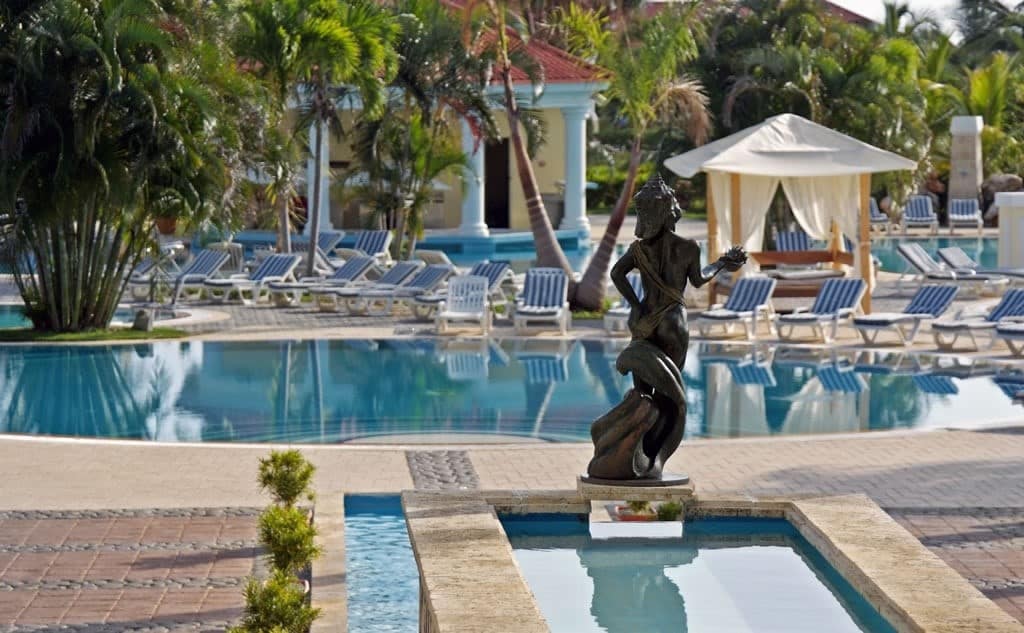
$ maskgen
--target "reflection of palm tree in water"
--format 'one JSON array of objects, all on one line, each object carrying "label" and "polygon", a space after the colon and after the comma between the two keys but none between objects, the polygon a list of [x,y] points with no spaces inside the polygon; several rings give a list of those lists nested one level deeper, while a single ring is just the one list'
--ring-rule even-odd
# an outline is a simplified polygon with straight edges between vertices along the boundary
[{"label": "reflection of palm tree in water", "polygon": [[622,543],[628,539],[588,540],[586,545],[577,548],[577,554],[593,583],[593,596],[590,610],[597,624],[604,630],[611,632],[684,633],[688,630],[685,602],[679,587],[665,575],[666,568],[690,564],[697,556],[697,549],[679,544],[671,548],[648,549],[641,546],[631,547]]}]

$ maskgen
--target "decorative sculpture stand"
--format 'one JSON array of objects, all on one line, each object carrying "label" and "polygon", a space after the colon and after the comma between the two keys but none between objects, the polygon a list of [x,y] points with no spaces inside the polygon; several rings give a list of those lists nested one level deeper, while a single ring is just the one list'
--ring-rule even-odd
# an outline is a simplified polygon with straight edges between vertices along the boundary
[{"label": "decorative sculpture stand", "polygon": [[[738,271],[748,259],[742,248],[734,247],[709,266],[700,268],[700,249],[695,241],[676,235],[673,230],[682,213],[672,192],[656,173],[633,198],[637,216],[636,234],[637,238],[613,267],[610,278],[631,307],[628,323],[632,336],[631,342],[617,358],[616,369],[623,374],[632,373],[634,386],[619,405],[593,423],[591,431],[595,452],[581,481],[588,484],[632,486],[669,486],[687,484],[688,476],[663,473],[663,465],[677,449],[683,437],[687,407],[681,370],[684,364],[689,340],[683,296],[687,281],[695,287],[703,286],[722,271]],[[644,291],[643,301],[637,297],[626,276],[634,269],[639,271]]]}]

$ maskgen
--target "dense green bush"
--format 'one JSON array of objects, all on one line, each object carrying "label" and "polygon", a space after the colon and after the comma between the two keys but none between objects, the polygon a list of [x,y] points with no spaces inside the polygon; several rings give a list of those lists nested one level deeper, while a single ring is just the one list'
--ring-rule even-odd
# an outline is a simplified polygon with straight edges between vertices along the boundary
[{"label": "dense green bush", "polygon": [[660,504],[657,508],[657,517],[659,521],[675,521],[680,519],[683,509],[682,504],[674,501],[668,501]]},{"label": "dense green bush", "polygon": [[289,507],[293,506],[298,499],[305,497],[311,501],[315,498],[310,488],[310,484],[316,468],[297,450],[292,449],[285,451],[272,451],[268,458],[260,459],[258,480],[261,488],[268,491],[276,503]]},{"label": "dense green bush", "polygon": [[295,577],[285,571],[277,570],[264,584],[256,579],[250,579],[244,590],[246,604],[245,615],[241,625],[230,629],[228,633],[307,633],[314,620],[318,617],[320,610],[308,605],[303,586]]},{"label": "dense green bush", "polygon": [[259,522],[260,541],[266,547],[268,556],[276,570],[297,574],[303,571],[313,559],[320,555],[321,549],[314,544],[318,529],[310,522],[306,513],[295,507],[270,506],[260,515]]},{"label": "dense green bush", "polygon": [[[587,192],[587,203],[590,208],[610,208],[614,206],[620,194],[626,178],[627,166],[624,162],[613,170],[608,164],[598,164],[587,166],[587,180],[596,184],[598,188]],[[654,163],[646,162],[639,165],[637,182],[645,182],[654,171]]]}]

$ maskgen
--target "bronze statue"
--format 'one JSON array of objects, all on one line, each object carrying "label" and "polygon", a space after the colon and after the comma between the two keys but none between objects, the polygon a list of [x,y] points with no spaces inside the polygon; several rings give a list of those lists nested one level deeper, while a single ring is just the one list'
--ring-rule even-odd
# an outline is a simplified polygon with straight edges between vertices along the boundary
[{"label": "bronze statue", "polygon": [[[616,360],[616,369],[623,374],[632,373],[634,385],[620,404],[595,422],[590,429],[596,452],[589,465],[585,482],[661,485],[684,483],[686,479],[662,480],[663,466],[682,440],[685,424],[686,402],[681,370],[684,364],[689,340],[683,296],[687,281],[695,287],[703,286],[722,270],[734,272],[742,267],[748,257],[741,247],[733,247],[716,261],[702,269],[700,265],[700,248],[695,241],[675,235],[674,230],[681,213],[674,196],[659,176],[655,174],[633,198],[637,216],[636,235],[639,239],[633,242],[611,271],[612,282],[632,308],[628,323],[633,339]],[[635,269],[639,271],[644,292],[642,301],[629,284],[626,274]]]}]

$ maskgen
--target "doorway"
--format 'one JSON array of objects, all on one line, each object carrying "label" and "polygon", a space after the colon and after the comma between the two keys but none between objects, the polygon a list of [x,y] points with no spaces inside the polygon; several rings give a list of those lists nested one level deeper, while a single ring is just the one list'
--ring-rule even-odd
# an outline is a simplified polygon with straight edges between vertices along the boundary
[{"label": "doorway", "polygon": [[507,229],[510,225],[509,199],[510,177],[509,139],[502,139],[494,142],[488,142],[485,147],[484,164],[484,187],[485,221],[490,229]]}]

